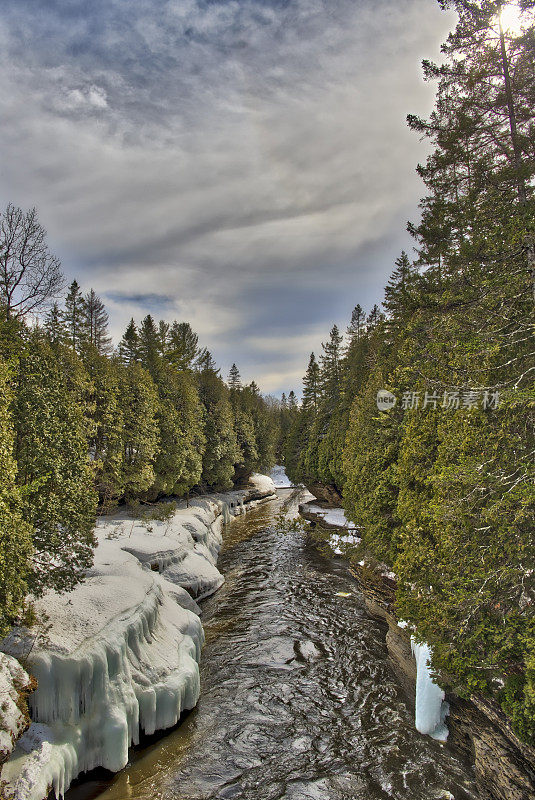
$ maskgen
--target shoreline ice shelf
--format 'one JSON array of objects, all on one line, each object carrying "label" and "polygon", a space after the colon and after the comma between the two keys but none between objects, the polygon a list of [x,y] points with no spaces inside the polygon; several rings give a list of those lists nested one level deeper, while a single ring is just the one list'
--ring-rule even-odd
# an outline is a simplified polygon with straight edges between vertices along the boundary
[{"label": "shoreline ice shelf", "polygon": [[127,765],[129,745],[138,743],[142,731],[148,734],[174,726],[183,711],[194,707],[199,697],[199,660],[204,637],[197,602],[217,590],[225,580],[216,566],[224,524],[275,494],[275,486],[268,476],[253,475],[247,489],[195,499],[188,508],[182,501],[170,521],[134,520],[123,515],[100,519],[96,527],[97,545],[94,564],[83,583],[68,594],[48,593],[35,604],[39,616],[45,614],[48,620],[41,630],[16,629],[2,642],[2,651],[23,661],[38,681],[38,689],[29,697],[32,725],[21,738],[2,771],[5,796],[17,800],[44,800],[51,786],[60,798],[77,775],[100,766],[115,772]]}]

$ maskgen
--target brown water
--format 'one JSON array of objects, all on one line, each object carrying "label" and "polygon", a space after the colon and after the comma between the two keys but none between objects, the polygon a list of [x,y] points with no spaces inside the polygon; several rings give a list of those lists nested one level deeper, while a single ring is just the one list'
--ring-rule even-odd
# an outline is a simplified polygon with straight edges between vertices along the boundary
[{"label": "brown water", "polygon": [[[225,585],[202,606],[207,641],[202,658],[202,694],[198,705],[174,731],[132,756],[132,764],[109,782],[94,780],[68,792],[68,800],[97,797],[101,800],[205,800],[220,798],[311,800],[432,800],[454,796],[455,800],[477,798],[472,771],[447,748],[414,731],[413,719],[387,663],[383,629],[366,615],[360,594],[342,559],[325,559],[300,533],[277,530],[275,517],[281,506],[296,508],[296,495],[284,490],[279,501],[267,504],[230,524],[218,566],[227,579]],[[350,597],[339,597],[336,592],[350,592]]]}]

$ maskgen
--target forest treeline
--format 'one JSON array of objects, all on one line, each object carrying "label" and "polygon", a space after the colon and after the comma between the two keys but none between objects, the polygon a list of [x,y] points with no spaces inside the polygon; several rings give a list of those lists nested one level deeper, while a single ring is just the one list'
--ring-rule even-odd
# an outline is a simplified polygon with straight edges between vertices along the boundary
[{"label": "forest treeline", "polygon": [[0,598],[0,635],[19,617],[28,593],[37,596],[50,587],[64,592],[74,587],[93,561],[95,513],[110,511],[119,501],[153,501],[162,496],[186,496],[191,492],[230,489],[256,470],[268,470],[273,464],[278,438],[279,413],[277,401],[262,396],[254,382],[244,386],[234,364],[225,383],[209,351],[199,346],[198,337],[187,322],[155,322],[149,314],[137,325],[131,320],[117,348],[113,349],[108,332],[108,313],[93,289],[84,295],[76,281],[72,282],[62,303],[48,301],[60,291],[63,279],[59,262],[49,253],[45,234],[34,211],[25,212],[10,205],[0,217]]},{"label": "forest treeline", "polygon": [[[427,121],[410,115],[409,125],[433,146],[426,163],[417,167],[426,187],[419,222],[408,226],[416,244],[414,258],[402,252],[385,289],[382,309],[376,306],[367,314],[357,305],[345,336],[334,326],[318,360],[312,353],[305,376],[302,405],[284,411],[286,471],[294,481],[330,486],[342,496],[344,509],[362,533],[361,553],[393,569],[398,576],[397,613],[433,646],[433,663],[445,682],[462,695],[480,691],[497,699],[522,738],[535,743],[535,354],[534,341],[535,265],[534,187],[535,165],[535,51],[533,2],[524,2],[525,33],[517,35],[500,27],[498,2],[442,2],[457,9],[460,22],[443,47],[444,65],[424,62],[425,79],[438,81],[435,109]],[[377,392],[386,389],[397,399],[386,411],[377,407]]]}]

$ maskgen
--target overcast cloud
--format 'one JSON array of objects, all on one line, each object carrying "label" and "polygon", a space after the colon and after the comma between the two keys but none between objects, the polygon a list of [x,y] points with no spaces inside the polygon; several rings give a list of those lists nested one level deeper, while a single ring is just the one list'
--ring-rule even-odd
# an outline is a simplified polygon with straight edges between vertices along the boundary
[{"label": "overcast cloud", "polygon": [[405,231],[406,219],[415,218],[422,186],[413,169],[425,156],[425,148],[404,124],[407,112],[429,113],[435,88],[422,82],[420,59],[439,58],[439,45],[452,25],[452,16],[442,13],[433,0],[80,0],[2,0],[0,16],[0,202],[36,207],[69,279],[76,277],[85,290],[93,286],[106,302],[117,339],[131,316],[188,320],[226,372],[234,360],[248,381],[254,377],[266,393],[298,388],[310,349],[318,350],[334,321],[344,328],[357,301],[368,308],[381,298],[381,289],[400,250],[411,246]]}]

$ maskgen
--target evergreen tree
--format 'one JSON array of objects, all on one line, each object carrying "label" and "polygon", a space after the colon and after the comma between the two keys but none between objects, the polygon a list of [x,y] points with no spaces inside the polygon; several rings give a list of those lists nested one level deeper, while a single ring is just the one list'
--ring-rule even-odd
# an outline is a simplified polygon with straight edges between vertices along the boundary
[{"label": "evergreen tree", "polygon": [[58,303],[54,302],[52,305],[45,318],[44,328],[51,344],[59,344],[64,342],[65,338],[65,327],[63,321],[63,316]]},{"label": "evergreen tree", "polygon": [[79,285],[75,279],[69,287],[68,293],[65,299],[64,321],[67,338],[74,350],[78,352],[82,344],[86,339],[85,314],[85,302]]},{"label": "evergreen tree", "polygon": [[160,320],[158,324],[158,333],[157,337],[159,349],[160,356],[164,357],[167,355],[169,347],[170,325],[166,322],[164,320]]},{"label": "evergreen tree", "polygon": [[202,481],[207,486],[219,489],[227,489],[231,487],[234,474],[234,465],[239,461],[240,453],[238,447],[234,426],[233,411],[229,396],[229,391],[223,382],[212,369],[205,369],[199,375],[199,387],[200,397],[205,409],[205,420],[204,433],[206,440],[206,447],[203,457]]},{"label": "evergreen tree", "polygon": [[202,348],[197,357],[195,364],[196,367],[199,372],[207,371],[205,372],[211,372],[215,374],[219,374],[219,370],[215,361],[210,351],[205,348]]},{"label": "evergreen tree", "polygon": [[139,344],[139,354],[140,362],[145,369],[154,377],[159,371],[161,367],[161,349],[158,330],[151,315],[147,315],[142,322],[138,332]]},{"label": "evergreen tree", "polygon": [[395,262],[395,267],[384,290],[384,296],[383,305],[387,312],[391,325],[398,326],[406,321],[407,317],[414,308],[411,299],[411,292],[417,273],[410,261],[407,254],[404,250]]},{"label": "evergreen tree", "polygon": [[365,319],[365,314],[360,304],[357,304],[353,310],[350,324],[347,329],[347,335],[350,343],[354,340],[359,341],[361,337]]},{"label": "evergreen tree", "polygon": [[123,436],[123,418],[120,400],[121,396],[120,373],[117,362],[99,353],[93,345],[86,345],[83,350],[83,361],[91,382],[90,386],[88,407],[91,423],[89,427],[89,452],[94,472],[95,483],[103,509],[106,510],[113,501],[123,496],[125,487],[123,480],[124,461]]},{"label": "evergreen tree", "polygon": [[373,330],[377,325],[381,317],[379,307],[375,303],[366,320],[366,325],[369,330]]},{"label": "evergreen tree", "polygon": [[182,495],[200,482],[202,470],[202,457],[204,450],[203,415],[196,387],[190,374],[169,368],[160,372],[157,381],[157,388],[159,396],[157,419],[159,430],[159,451],[154,464],[155,476],[152,494]]},{"label": "evergreen tree", "polygon": [[84,299],[83,311],[85,339],[102,355],[111,353],[112,349],[111,342],[111,338],[108,333],[109,320],[109,316],[102,301],[91,287]]},{"label": "evergreen tree", "polygon": [[[170,334],[169,351],[167,356],[168,360],[181,370],[192,369],[201,352],[199,348],[198,336],[194,332],[188,322],[179,323],[175,321],[171,327]],[[205,350],[203,365],[206,366],[206,359],[210,354]],[[215,368],[214,364],[209,368]]]},{"label": "evergreen tree", "polygon": [[38,594],[49,588],[68,591],[79,581],[92,561],[94,520],[96,503],[87,451],[86,420],[78,392],[67,386],[60,362],[38,332],[32,335],[19,364],[15,408],[16,452],[19,473],[18,478],[23,488],[22,514],[25,520],[33,529],[32,571],[28,578],[29,590]]},{"label": "evergreen tree", "polygon": [[13,455],[14,441],[14,434],[11,410],[13,399],[10,383],[11,376],[4,361],[0,359],[0,470],[2,477],[0,485],[0,636],[4,636],[22,608],[27,589],[27,579],[30,569],[30,561],[32,554],[32,527],[22,519],[21,511],[22,500],[17,481],[17,466]]},{"label": "evergreen tree", "polygon": [[334,325],[330,332],[330,337],[328,341],[322,344],[323,353],[320,357],[321,367],[320,379],[321,381],[322,403],[328,410],[332,410],[337,400],[341,382],[341,366],[342,352],[341,347],[343,338],[339,331],[338,327]]},{"label": "evergreen tree", "polygon": [[317,411],[319,399],[320,368],[312,351],[309,361],[306,373],[303,379],[303,410]]},{"label": "evergreen tree", "polygon": [[138,497],[151,488],[155,481],[154,462],[159,451],[158,426],[156,417],[159,408],[158,397],[154,383],[146,370],[139,363],[135,362],[120,370],[120,384],[119,405],[122,422],[121,430],[123,451],[121,484],[127,499]]},{"label": "evergreen tree", "polygon": [[140,345],[138,332],[133,317],[129,323],[123,336],[119,344],[118,351],[119,358],[124,365],[129,365],[139,360],[140,354]]},{"label": "evergreen tree", "polygon": [[232,390],[237,390],[241,388],[241,378],[239,370],[234,362],[230,369],[227,381],[228,386]]}]

